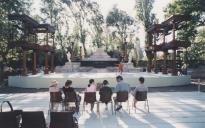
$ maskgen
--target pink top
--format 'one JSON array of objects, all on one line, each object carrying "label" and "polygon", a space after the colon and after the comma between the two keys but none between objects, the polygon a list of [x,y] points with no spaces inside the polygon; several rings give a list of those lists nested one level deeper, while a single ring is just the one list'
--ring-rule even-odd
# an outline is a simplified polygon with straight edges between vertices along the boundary
[{"label": "pink top", "polygon": [[93,84],[91,84],[89,88],[88,86],[86,90],[88,92],[96,92],[96,86]]}]

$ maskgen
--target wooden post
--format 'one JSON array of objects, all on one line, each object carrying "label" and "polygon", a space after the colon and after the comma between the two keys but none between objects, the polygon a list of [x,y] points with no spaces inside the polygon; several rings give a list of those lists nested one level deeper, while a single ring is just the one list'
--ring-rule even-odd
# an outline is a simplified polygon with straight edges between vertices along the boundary
[{"label": "wooden post", "polygon": [[27,64],[26,51],[23,51],[22,62],[22,75],[27,75]]},{"label": "wooden post", "polygon": [[[176,66],[176,49],[173,49],[173,58],[172,71],[172,75],[176,76],[177,75]],[[175,37],[176,25],[174,21],[173,22],[173,44],[175,40]]]},{"label": "wooden post", "polygon": [[[163,54],[164,61],[163,62],[164,64],[162,72],[163,74],[167,74],[167,57],[168,51],[166,49]],[[165,29],[163,32],[163,44],[165,44]]]},{"label": "wooden post", "polygon": [[36,54],[36,50],[34,50],[33,55],[33,70],[32,74],[36,74],[37,73],[36,66],[36,57],[37,59]]},{"label": "wooden post", "polygon": [[154,72],[157,73],[157,57],[156,44],[156,34],[154,34],[154,48],[153,46],[154,54]]},{"label": "wooden post", "polygon": [[149,51],[152,49],[150,49],[152,46],[152,37],[151,33],[149,33],[147,34],[148,40],[148,44],[147,48],[148,50],[147,55],[148,61],[147,68],[147,72],[151,72],[152,64],[152,51]]},{"label": "wooden post", "polygon": [[[33,50],[33,67],[32,74],[36,74],[37,72],[36,67],[37,63],[36,65],[37,62],[36,59],[37,57],[36,52],[37,48]],[[36,46],[34,47],[37,47],[37,41],[38,43],[37,38],[37,34],[35,34],[35,44]]]},{"label": "wooden post", "polygon": [[177,75],[176,64],[176,49],[173,49],[173,66],[172,75],[176,76]]},{"label": "wooden post", "polygon": [[44,74],[48,74],[49,73],[48,64],[48,33],[46,33],[46,39],[45,52],[45,65]]},{"label": "wooden post", "polygon": [[[52,51],[51,54],[51,71],[53,74],[54,70],[54,55],[55,51]],[[55,40],[55,35],[56,34],[52,33],[53,45],[53,50],[55,50],[55,45],[54,38]]]}]

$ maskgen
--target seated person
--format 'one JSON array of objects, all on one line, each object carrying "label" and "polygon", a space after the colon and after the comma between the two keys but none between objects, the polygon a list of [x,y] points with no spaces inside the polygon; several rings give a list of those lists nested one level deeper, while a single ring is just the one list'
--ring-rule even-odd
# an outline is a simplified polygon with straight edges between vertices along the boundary
[{"label": "seated person", "polygon": [[49,88],[49,92],[59,92],[60,90],[58,83],[58,81],[57,80],[53,80],[51,86]]},{"label": "seated person", "polygon": [[[49,92],[50,92],[51,95],[51,97],[55,98],[53,97],[58,98],[56,96],[58,95],[55,95],[55,93],[56,93],[59,92],[60,94],[60,98],[61,96],[61,91],[59,87],[58,81],[57,80],[53,80],[49,88]],[[51,109],[54,110],[58,110],[58,108],[59,104],[54,102],[51,102]],[[54,93],[54,94],[52,94],[51,93]]]},{"label": "seated person", "polygon": [[[104,80],[102,85],[102,89],[101,87],[99,92],[100,96],[100,100],[101,102],[101,97],[102,93],[108,93],[112,95],[112,89],[109,87],[108,86],[109,84],[107,80]],[[106,111],[107,109],[107,104],[109,103],[105,103],[106,105]]]},{"label": "seated person", "polygon": [[[118,92],[128,92],[129,94],[129,84],[123,81],[123,77],[119,75],[119,76],[116,77],[117,84],[115,90],[116,94]],[[115,111],[119,111],[122,107],[122,105],[118,105],[117,100],[116,102],[116,97],[114,97],[114,101],[117,106],[118,106],[115,110]]]},{"label": "seated person", "polygon": [[[95,79],[91,79],[90,78],[89,83],[85,91],[88,92],[96,92],[96,86],[94,80]],[[94,103],[92,103],[91,106],[91,111],[93,111],[94,105]]]},{"label": "seated person", "polygon": [[140,85],[136,86],[136,88],[134,89],[135,90],[130,93],[134,96],[134,107],[136,107],[137,100],[135,98],[136,92],[141,92],[148,91],[148,88],[144,85],[144,81],[145,81],[143,77],[140,77],[139,79]]},{"label": "seated person", "polygon": [[75,103],[76,107],[78,113],[79,111],[79,107],[81,99],[81,96],[77,94],[76,93],[73,87],[71,87],[72,83],[72,81],[71,80],[67,80],[64,87],[62,88],[64,89],[62,89],[65,96],[65,100],[69,98],[68,95],[69,93],[74,92],[75,92],[76,96],[76,101]]}]

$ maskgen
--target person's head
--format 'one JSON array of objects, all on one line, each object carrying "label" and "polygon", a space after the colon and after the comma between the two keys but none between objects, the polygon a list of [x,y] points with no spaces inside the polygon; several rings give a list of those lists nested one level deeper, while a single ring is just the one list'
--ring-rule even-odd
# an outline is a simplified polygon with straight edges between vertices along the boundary
[{"label": "person's head", "polygon": [[139,81],[142,85],[144,82],[144,77],[140,77],[139,80]]},{"label": "person's head", "polygon": [[53,86],[57,86],[58,85],[58,81],[57,80],[53,80],[51,84]]},{"label": "person's head", "polygon": [[108,86],[109,82],[106,80],[103,81],[103,86]]},{"label": "person's head", "polygon": [[88,86],[89,88],[91,84],[94,84],[94,79],[90,79],[89,82]]},{"label": "person's head", "polygon": [[116,77],[117,82],[119,82],[123,80],[123,77],[119,75],[119,76]]},{"label": "person's head", "polygon": [[65,83],[65,87],[70,87],[72,85],[72,81],[71,80],[67,80]]}]

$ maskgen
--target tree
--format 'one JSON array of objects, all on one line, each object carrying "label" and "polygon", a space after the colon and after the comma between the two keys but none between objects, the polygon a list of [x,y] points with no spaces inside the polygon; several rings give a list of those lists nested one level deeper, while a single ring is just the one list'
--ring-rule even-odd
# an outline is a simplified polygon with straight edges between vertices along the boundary
[{"label": "tree", "polygon": [[[9,49],[8,44],[9,39],[10,39],[9,35],[11,28],[10,29],[10,24],[7,17],[8,17],[8,14],[16,13],[19,14],[28,14],[29,12],[28,7],[30,4],[30,0],[26,1],[22,0],[2,0],[0,3],[0,29],[1,27],[0,34],[0,66],[1,70],[0,71],[2,71],[3,65],[9,65],[10,62],[18,53],[13,50]],[[15,29],[12,31],[16,33],[13,34],[18,34],[16,28],[12,28]],[[0,72],[1,75],[3,73],[1,72]],[[17,37],[16,35],[15,37]],[[15,52],[12,52],[13,51]]]},{"label": "tree", "polygon": [[[177,36],[179,39],[191,42],[191,47],[189,47],[183,56],[184,56],[184,61],[191,66],[197,65],[199,61],[199,59],[205,59],[200,57],[204,56],[204,46],[205,42],[201,39],[205,38],[201,33],[205,33],[199,29],[200,27],[205,25],[205,15],[204,17],[205,10],[204,5],[205,7],[205,1],[203,0],[177,0],[172,3],[169,4],[164,11],[165,11],[166,17],[168,17],[175,14],[180,14],[189,15],[190,17],[190,21],[185,24],[184,28],[177,33]],[[199,37],[201,40],[200,42],[198,39]]]},{"label": "tree", "polygon": [[[137,19],[143,24],[145,31],[154,23],[155,19],[155,14],[154,14],[151,12],[153,8],[153,4],[154,0],[136,0],[136,3],[135,7],[137,14]],[[146,34],[144,35],[146,35],[145,38],[145,44],[149,43],[147,42],[148,38]]]},{"label": "tree", "polygon": [[65,51],[65,46],[64,42],[68,41],[66,40],[67,32],[66,35],[63,35],[62,29],[63,27],[63,23],[64,23],[62,18],[60,18],[64,15],[62,13],[63,9],[62,5],[60,1],[52,0],[42,0],[43,6],[41,9],[41,11],[43,15],[43,19],[45,19],[42,21],[49,23],[53,26],[55,27],[56,31],[56,40],[60,45],[63,51]]},{"label": "tree", "polygon": [[196,36],[195,40],[191,45],[191,47],[187,48],[187,50],[185,52],[184,56],[184,60],[187,65],[188,63],[190,67],[196,67],[201,64],[201,60],[205,60],[205,49],[204,51],[205,47],[205,28],[199,30],[197,35]]},{"label": "tree", "polygon": [[99,10],[99,5],[95,2],[90,3],[88,4],[88,8],[90,8],[91,14],[91,18],[87,21],[93,26],[94,32],[93,31],[94,35],[93,41],[94,47],[96,44],[99,49],[103,44],[102,41],[102,36],[103,30],[102,26],[104,22],[104,20],[103,16]]},{"label": "tree", "polygon": [[[115,29],[116,29],[114,34],[115,36],[115,32],[118,36],[119,34],[121,45],[123,46],[121,46],[124,52],[124,56],[127,57],[127,44],[126,40],[128,36],[128,33],[130,33],[131,27],[134,23],[134,19],[130,16],[124,11],[117,9],[119,8],[114,7],[108,14],[107,19],[106,17],[106,22],[107,26],[109,26]],[[125,59],[127,59],[126,57]]]},{"label": "tree", "polygon": [[69,9],[71,13],[73,18],[74,18],[74,23],[78,26],[79,36],[79,40],[83,46],[83,49],[86,57],[88,55],[87,52],[86,45],[85,47],[86,36],[87,38],[86,32],[87,34],[86,29],[86,25],[85,25],[87,21],[88,10],[87,6],[88,7],[89,2],[86,0],[60,0],[65,4],[66,4]]},{"label": "tree", "polygon": [[205,9],[204,10],[205,2],[204,0],[203,0],[177,0],[172,3],[168,4],[168,5],[164,11],[166,15],[164,16],[167,17],[168,17],[175,14],[180,14],[189,15],[191,19],[184,27],[185,28],[178,32],[178,37],[179,39],[188,40],[193,42],[196,36],[197,32],[197,27],[205,25],[205,19],[204,15]]}]

